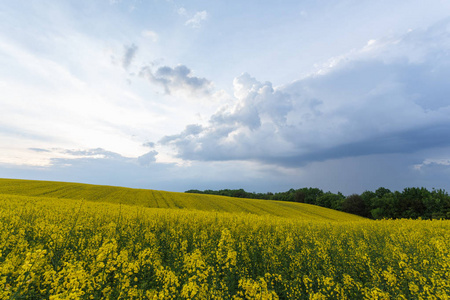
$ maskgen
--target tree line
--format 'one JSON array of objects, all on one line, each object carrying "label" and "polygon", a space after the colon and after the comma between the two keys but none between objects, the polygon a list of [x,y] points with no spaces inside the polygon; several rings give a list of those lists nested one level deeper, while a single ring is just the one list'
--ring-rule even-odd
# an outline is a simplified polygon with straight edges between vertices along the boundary
[{"label": "tree line", "polygon": [[337,194],[329,192],[325,192],[317,188],[311,188],[291,189],[285,192],[271,193],[272,192],[263,193],[247,192],[243,189],[236,189],[208,190],[201,191],[196,189],[185,191],[188,193],[209,194],[243,198],[288,201],[311,204],[346,212],[374,219],[388,219],[407,218],[416,219],[420,218],[425,219],[450,219],[450,196],[444,189],[434,189],[430,191],[422,187],[405,188],[402,192],[396,191],[393,192],[386,188],[381,187],[374,191],[366,191],[361,194],[353,194],[346,196],[339,192]]}]

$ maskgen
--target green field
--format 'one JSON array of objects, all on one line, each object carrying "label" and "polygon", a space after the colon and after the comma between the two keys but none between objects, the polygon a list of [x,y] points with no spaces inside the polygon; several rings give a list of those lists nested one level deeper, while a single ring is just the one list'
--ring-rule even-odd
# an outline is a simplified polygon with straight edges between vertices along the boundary
[{"label": "green field", "polygon": [[308,204],[288,202],[237,198],[211,195],[180,193],[153,190],[125,188],[121,187],[93,185],[74,183],[5,179],[0,179],[0,195],[15,195],[79,200],[83,199],[87,201],[104,202],[139,206],[153,208],[160,208],[181,209],[238,213],[245,213],[311,220],[340,221],[354,221],[363,219],[361,217]]}]

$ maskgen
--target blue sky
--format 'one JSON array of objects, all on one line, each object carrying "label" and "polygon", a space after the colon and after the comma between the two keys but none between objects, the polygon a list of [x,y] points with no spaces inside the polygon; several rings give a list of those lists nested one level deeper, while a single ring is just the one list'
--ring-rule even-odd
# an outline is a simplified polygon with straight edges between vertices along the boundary
[{"label": "blue sky", "polygon": [[291,188],[314,187],[347,194],[373,190],[381,186],[395,190],[413,186],[450,189],[450,0],[413,1],[181,1],[170,0],[36,1],[0,1],[0,177],[68,181],[168,190],[243,188],[249,191],[282,191]]}]

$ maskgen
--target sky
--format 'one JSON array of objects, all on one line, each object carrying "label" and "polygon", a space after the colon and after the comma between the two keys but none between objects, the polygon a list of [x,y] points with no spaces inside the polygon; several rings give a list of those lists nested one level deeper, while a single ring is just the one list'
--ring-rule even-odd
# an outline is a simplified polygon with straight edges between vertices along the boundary
[{"label": "sky", "polygon": [[382,187],[400,191],[407,187],[424,187],[450,190],[450,0],[371,1],[367,0],[232,1],[122,0],[61,0],[0,0],[0,178],[14,178],[78,182],[173,191],[238,188],[253,192],[285,191],[291,188],[313,187],[349,195]]}]

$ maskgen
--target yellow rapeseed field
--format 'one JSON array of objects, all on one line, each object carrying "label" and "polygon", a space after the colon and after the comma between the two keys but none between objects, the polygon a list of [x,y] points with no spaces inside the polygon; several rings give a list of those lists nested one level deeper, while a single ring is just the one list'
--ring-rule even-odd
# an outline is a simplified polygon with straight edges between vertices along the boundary
[{"label": "yellow rapeseed field", "polygon": [[65,199],[82,199],[90,201],[115,203],[155,208],[163,208],[180,209],[240,213],[248,213],[260,215],[268,215],[299,219],[340,221],[363,220],[361,217],[329,209],[302,203],[235,198],[222,196],[193,194],[129,188],[72,183],[7,179],[0,179],[0,194],[18,195],[38,197],[44,196]]},{"label": "yellow rapeseed field", "polygon": [[154,208],[143,205],[95,201],[42,195],[20,195],[10,187],[9,194],[3,189],[0,198],[0,299],[450,299],[450,221],[398,220],[371,221],[360,218],[336,221],[331,218],[281,217],[269,213],[223,212],[212,210]]}]

